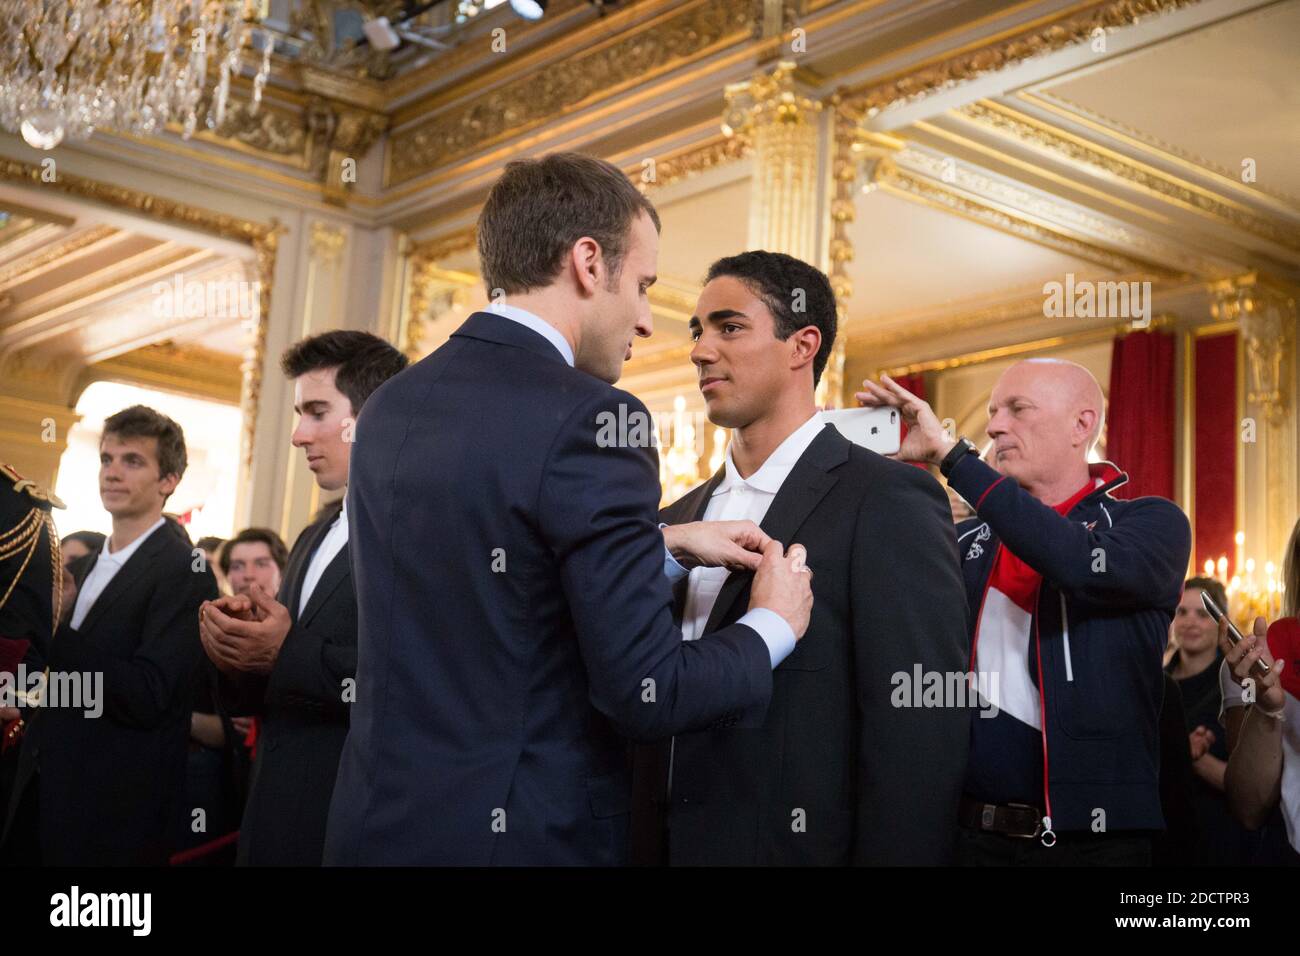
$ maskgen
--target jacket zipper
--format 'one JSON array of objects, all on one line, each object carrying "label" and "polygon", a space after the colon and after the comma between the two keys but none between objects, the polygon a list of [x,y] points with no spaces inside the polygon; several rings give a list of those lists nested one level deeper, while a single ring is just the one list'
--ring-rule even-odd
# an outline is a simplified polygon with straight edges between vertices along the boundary
[{"label": "jacket zipper", "polygon": [[1073,682],[1072,661],[1070,646],[1067,614],[1065,597],[1063,592],[1059,593],[1060,600],[1061,616],[1066,677],[1067,682]]}]

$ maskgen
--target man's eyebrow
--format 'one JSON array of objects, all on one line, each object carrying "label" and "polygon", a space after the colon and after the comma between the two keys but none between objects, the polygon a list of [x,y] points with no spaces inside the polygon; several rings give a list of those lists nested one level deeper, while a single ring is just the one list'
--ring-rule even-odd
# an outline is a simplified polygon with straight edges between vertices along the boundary
[{"label": "man's eyebrow", "polygon": [[647,288],[653,285],[657,282],[657,274],[646,277],[643,277],[641,281],[645,284]]},{"label": "man's eyebrow", "polygon": [[321,406],[328,407],[328,402],[323,399],[314,399],[303,402],[301,406],[295,405],[293,409],[301,414],[304,411],[311,410],[313,406]]},{"label": "man's eyebrow", "polygon": [[[706,318],[710,322],[718,322],[735,317],[748,318],[747,314],[737,310],[724,308],[709,313]],[[700,320],[697,316],[692,316],[689,325],[694,328],[700,324]]]}]

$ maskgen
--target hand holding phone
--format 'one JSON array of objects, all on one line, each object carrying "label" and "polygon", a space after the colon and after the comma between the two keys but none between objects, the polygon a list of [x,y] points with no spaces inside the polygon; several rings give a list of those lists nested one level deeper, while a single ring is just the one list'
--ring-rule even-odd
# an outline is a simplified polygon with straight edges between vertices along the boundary
[{"label": "hand holding phone", "polygon": [[[1245,638],[1206,591],[1202,591],[1200,596],[1204,607],[1217,625],[1221,620],[1225,620],[1229,639],[1234,647],[1240,644]],[[1252,667],[1251,672],[1260,678],[1266,677],[1270,672],[1269,666],[1261,659],[1257,659]]]},{"label": "hand holding phone", "polygon": [[886,406],[824,411],[823,419],[834,426],[850,441],[884,456],[893,456],[899,452],[901,444],[901,414],[897,408]]}]

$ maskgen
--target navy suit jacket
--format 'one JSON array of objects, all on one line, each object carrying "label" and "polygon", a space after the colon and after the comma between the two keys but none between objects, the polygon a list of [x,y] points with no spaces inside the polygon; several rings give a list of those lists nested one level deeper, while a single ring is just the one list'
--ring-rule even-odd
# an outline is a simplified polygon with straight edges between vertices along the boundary
[{"label": "navy suit jacket", "polygon": [[331,794],[348,725],[351,695],[345,682],[355,677],[357,620],[347,545],[328,563],[300,615],[299,604],[308,567],[338,512],[332,507],[300,534],[289,557],[278,600],[288,608],[292,624],[269,676],[243,674],[236,680],[222,675],[217,679],[224,708],[231,715],[254,714],[262,718],[248,797],[240,828],[237,864],[320,866]]},{"label": "navy suit jacket", "polygon": [[326,864],[613,865],[625,863],[630,786],[625,737],[649,741],[696,728],[761,725],[772,688],[770,653],[756,631],[739,623],[687,644],[675,625],[656,510],[660,494],[654,448],[610,444],[609,421],[635,424],[647,411],[638,399],[566,364],[553,345],[534,331],[501,316],[476,312],[439,350],[386,382],[369,398],[358,422],[349,482],[350,543],[359,617],[357,694],[331,806],[325,853]]}]

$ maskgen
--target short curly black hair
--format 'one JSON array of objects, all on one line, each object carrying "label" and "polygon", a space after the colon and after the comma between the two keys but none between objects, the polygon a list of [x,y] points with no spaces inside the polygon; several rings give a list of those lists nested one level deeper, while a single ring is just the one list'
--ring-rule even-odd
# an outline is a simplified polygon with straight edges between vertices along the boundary
[{"label": "short curly black hair", "polygon": [[757,250],[719,259],[710,266],[705,282],[724,276],[737,278],[762,300],[774,317],[776,337],[783,342],[800,329],[811,325],[820,329],[822,340],[813,364],[814,386],[818,383],[828,361],[837,331],[837,311],[835,297],[829,280],[825,274],[813,266],[787,254]]}]

